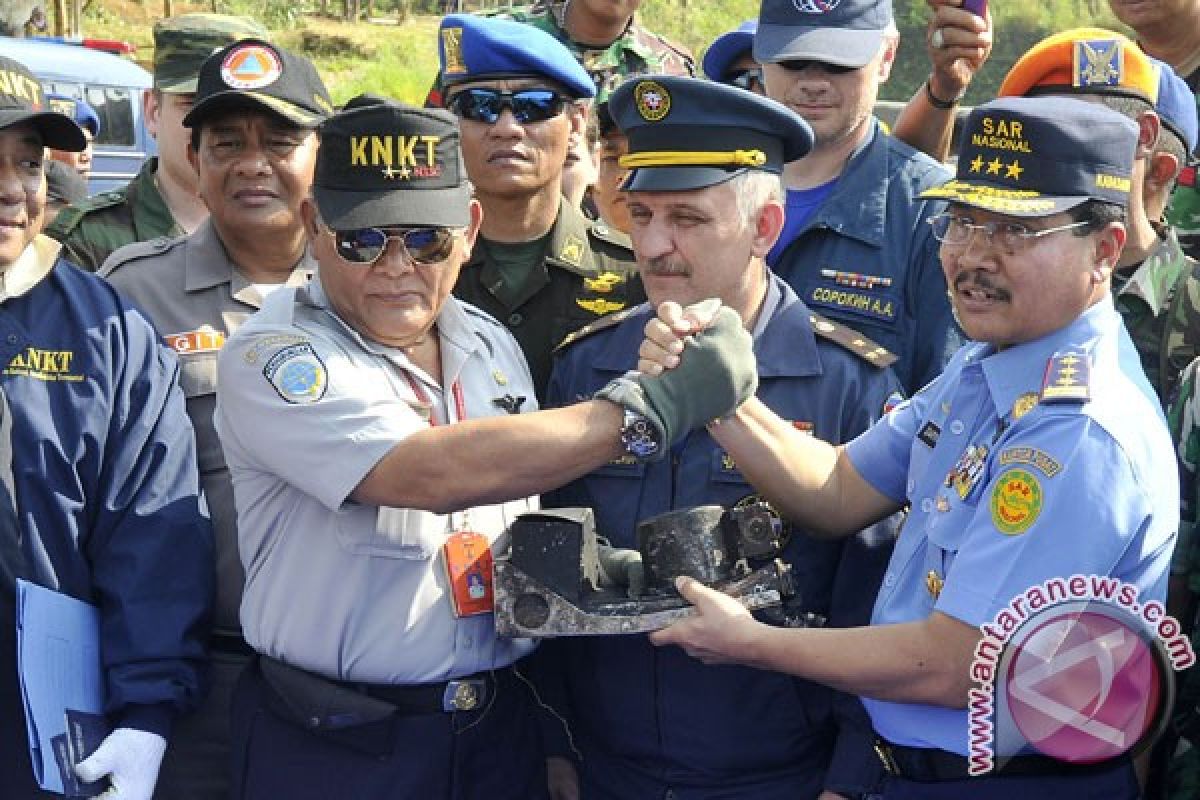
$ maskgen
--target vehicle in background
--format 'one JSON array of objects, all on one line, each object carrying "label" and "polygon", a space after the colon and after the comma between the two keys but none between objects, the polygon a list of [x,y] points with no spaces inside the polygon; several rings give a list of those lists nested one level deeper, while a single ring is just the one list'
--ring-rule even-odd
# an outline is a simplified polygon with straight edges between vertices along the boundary
[{"label": "vehicle in background", "polygon": [[42,81],[45,91],[83,99],[95,109],[100,119],[100,134],[95,142],[89,188],[91,194],[120,187],[134,176],[146,158],[156,153],[154,140],[146,130],[142,114],[144,93],[152,87],[152,76],[148,71],[125,58],[74,44],[35,38],[0,37],[0,52],[22,63]]}]

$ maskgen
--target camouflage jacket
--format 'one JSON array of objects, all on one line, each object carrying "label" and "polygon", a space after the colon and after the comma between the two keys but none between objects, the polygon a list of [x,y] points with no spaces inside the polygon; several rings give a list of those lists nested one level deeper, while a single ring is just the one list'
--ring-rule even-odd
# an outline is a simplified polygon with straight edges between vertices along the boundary
[{"label": "camouflage jacket", "polygon": [[1118,286],[1119,278],[1114,284],[1116,306],[1123,318],[1141,358],[1143,367],[1164,406],[1171,395],[1180,372],[1200,354],[1200,264],[1183,253],[1173,230],[1168,229],[1158,246],[1125,282]]},{"label": "camouflage jacket", "polygon": [[158,163],[158,158],[149,158],[136,176],[124,187],[95,195],[80,203],[63,209],[45,233],[63,244],[63,257],[89,271],[95,272],[114,251],[125,245],[165,236],[173,238],[187,234],[176,222],[155,184],[154,176]]},{"label": "camouflage jacket", "polygon": [[[567,4],[564,0],[542,0],[534,4],[484,13],[512,19],[544,30],[562,42],[585,68],[597,86],[596,104],[605,102],[609,93],[628,75],[650,73],[695,76],[696,68],[693,56],[685,48],[641,27],[632,19],[622,35],[605,47],[595,47],[574,42],[563,27],[563,17]],[[440,73],[426,100],[426,106],[442,106],[442,85]]]},{"label": "camouflage jacket", "polygon": [[[1192,167],[1185,170],[1172,193],[1169,206],[1166,213],[1167,222],[1179,232],[1180,239],[1186,252],[1193,257],[1200,257],[1200,184],[1196,168]],[[1200,68],[1184,77],[1194,93],[1200,90]],[[1200,114],[1200,94],[1196,94],[1197,110]]]}]

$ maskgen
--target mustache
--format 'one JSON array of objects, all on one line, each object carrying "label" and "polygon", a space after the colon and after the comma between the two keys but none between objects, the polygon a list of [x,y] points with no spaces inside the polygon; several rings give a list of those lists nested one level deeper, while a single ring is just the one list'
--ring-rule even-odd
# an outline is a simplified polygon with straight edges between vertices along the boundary
[{"label": "mustache", "polygon": [[657,257],[649,260],[642,266],[641,271],[644,275],[663,276],[690,275],[690,269],[687,264],[681,261],[667,257]]},{"label": "mustache", "polygon": [[1003,302],[1011,299],[1011,294],[1006,290],[996,285],[984,272],[976,270],[959,273],[954,279],[954,291],[962,291],[968,289],[976,289],[990,293]]}]

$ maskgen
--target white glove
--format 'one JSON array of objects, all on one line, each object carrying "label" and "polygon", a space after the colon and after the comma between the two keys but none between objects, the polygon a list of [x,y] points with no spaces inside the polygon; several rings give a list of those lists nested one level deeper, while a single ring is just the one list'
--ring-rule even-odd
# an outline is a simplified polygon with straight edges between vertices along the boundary
[{"label": "white glove", "polygon": [[167,744],[166,740],[157,734],[130,728],[118,728],[108,735],[93,754],[75,767],[76,774],[86,783],[98,780],[106,775],[110,776],[111,788],[99,796],[99,800],[151,800]]}]

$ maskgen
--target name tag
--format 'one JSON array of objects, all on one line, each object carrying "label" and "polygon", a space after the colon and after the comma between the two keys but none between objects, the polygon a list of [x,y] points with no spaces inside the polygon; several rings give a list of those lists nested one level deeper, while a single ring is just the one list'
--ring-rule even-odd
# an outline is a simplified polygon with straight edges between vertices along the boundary
[{"label": "name tag", "polygon": [[494,603],[493,588],[493,560],[488,539],[481,534],[468,531],[458,531],[449,536],[442,548],[451,589],[451,598],[455,616],[459,618],[493,612]]}]

